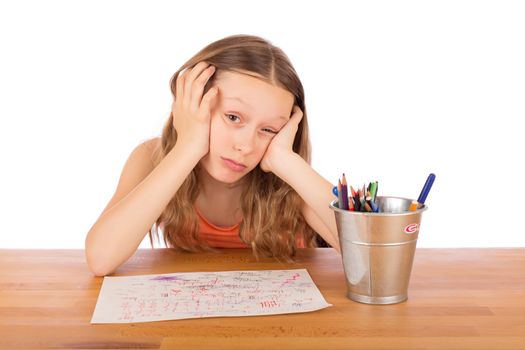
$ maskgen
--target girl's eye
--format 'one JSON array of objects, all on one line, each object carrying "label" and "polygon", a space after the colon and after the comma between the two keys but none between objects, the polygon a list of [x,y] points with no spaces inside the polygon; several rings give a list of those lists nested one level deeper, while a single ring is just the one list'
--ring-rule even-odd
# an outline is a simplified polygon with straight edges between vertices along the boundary
[{"label": "girl's eye", "polygon": [[226,114],[226,117],[232,122],[236,123],[240,121],[240,118],[238,116],[231,114]]},{"label": "girl's eye", "polygon": [[[225,114],[225,117],[231,122],[237,124],[241,122],[241,118],[233,114]],[[269,128],[263,128],[262,131],[269,134],[274,135],[278,133],[278,131],[273,130]]]},{"label": "girl's eye", "polygon": [[262,131],[272,134],[277,134],[278,132],[271,129],[265,128],[261,130],[264,130]]}]

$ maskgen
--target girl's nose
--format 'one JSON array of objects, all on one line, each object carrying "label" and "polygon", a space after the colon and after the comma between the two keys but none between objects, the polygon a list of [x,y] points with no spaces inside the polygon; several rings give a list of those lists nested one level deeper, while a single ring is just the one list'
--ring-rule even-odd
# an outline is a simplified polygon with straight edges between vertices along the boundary
[{"label": "girl's nose", "polygon": [[251,130],[247,128],[246,129],[240,130],[237,134],[234,140],[233,146],[234,150],[239,152],[246,153],[250,153],[254,149],[256,140],[255,134],[254,130]]}]

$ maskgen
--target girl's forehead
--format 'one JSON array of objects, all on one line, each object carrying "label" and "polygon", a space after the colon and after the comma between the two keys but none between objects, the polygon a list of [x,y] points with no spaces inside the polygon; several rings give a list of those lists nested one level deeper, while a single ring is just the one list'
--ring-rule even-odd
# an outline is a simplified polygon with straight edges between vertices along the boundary
[{"label": "girl's forehead", "polygon": [[219,96],[220,100],[240,104],[250,109],[263,110],[275,117],[279,116],[288,119],[293,106],[294,98],[292,93],[280,87],[255,76],[236,72],[227,72],[221,71],[217,76],[214,84],[219,88]]}]

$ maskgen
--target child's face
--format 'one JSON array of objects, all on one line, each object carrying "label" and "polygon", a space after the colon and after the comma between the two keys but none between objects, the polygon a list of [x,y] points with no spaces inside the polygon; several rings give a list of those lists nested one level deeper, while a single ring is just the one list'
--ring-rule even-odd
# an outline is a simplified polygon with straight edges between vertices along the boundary
[{"label": "child's face", "polygon": [[231,184],[241,179],[258,165],[271,141],[286,123],[290,117],[294,101],[294,95],[286,90],[249,75],[231,72],[218,72],[214,85],[218,87],[219,92],[215,102],[211,109],[210,152],[202,159],[200,163],[209,174],[218,181]]}]

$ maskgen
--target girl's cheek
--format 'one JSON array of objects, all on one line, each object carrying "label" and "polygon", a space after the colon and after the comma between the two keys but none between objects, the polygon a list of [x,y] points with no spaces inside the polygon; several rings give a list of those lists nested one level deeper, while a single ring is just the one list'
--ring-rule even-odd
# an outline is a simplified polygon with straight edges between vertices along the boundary
[{"label": "girl's cheek", "polygon": [[270,145],[271,139],[267,138],[263,138],[259,140],[258,145],[258,150],[260,154],[261,152],[261,159],[262,157]]},{"label": "girl's cheek", "polygon": [[225,130],[224,125],[221,125],[222,123],[220,116],[212,116],[210,128],[210,147],[213,143],[213,146],[215,146],[222,143],[224,139],[228,137],[227,134],[227,130]]}]

